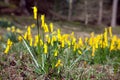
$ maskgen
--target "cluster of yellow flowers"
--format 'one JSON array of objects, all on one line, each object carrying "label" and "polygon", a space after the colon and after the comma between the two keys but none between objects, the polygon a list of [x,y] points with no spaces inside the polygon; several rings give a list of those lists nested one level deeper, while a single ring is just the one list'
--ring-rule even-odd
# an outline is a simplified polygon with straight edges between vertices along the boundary
[{"label": "cluster of yellow flowers", "polygon": [[[120,37],[119,39],[116,35],[112,35],[112,29],[111,27],[107,28],[105,28],[105,30],[103,34],[101,34],[95,35],[93,31],[90,35],[90,37],[85,37],[85,39],[79,38],[78,40],[75,36],[73,31],[71,34],[62,34],[60,29],[54,30],[53,25],[51,22],[49,25],[46,23],[45,22],[45,16],[43,15],[41,15],[41,29],[42,29],[44,34],[43,36],[39,34],[38,36],[38,34],[33,36],[32,37],[31,27],[35,26],[35,24],[31,24],[33,25],[27,27],[27,31],[25,33],[23,37],[24,37],[24,39],[29,41],[29,45],[35,47],[37,47],[39,45],[43,48],[43,52],[44,54],[48,54],[50,52],[48,51],[50,46],[54,47],[54,53],[53,53],[55,58],[56,57],[59,55],[59,49],[63,49],[63,50],[67,48],[68,49],[73,50],[73,54],[75,52],[81,55],[84,52],[82,51],[86,49],[91,52],[91,56],[94,57],[95,55],[95,53],[98,48],[103,48],[101,49],[108,48],[109,48],[110,51],[115,50],[120,50]],[[7,46],[4,52],[4,53],[8,53],[9,50],[12,44],[12,43],[9,38],[8,40],[7,45]],[[15,29],[14,25],[12,28],[7,28],[8,31],[16,32],[21,33],[23,32],[18,29]],[[37,19],[37,8],[35,7],[33,7],[34,17],[34,19]],[[62,62],[59,58],[55,66],[56,67],[61,66],[62,64]],[[22,39],[22,37],[20,36],[18,36],[18,40],[21,41]],[[58,43],[56,47],[56,42]],[[45,39],[42,38],[44,37]]]},{"label": "cluster of yellow flowers", "polygon": [[[96,49],[101,48],[109,48],[111,52],[113,50],[118,50],[116,49],[120,50],[120,37],[119,39],[116,35],[112,35],[112,29],[110,26],[109,28],[105,28],[105,32],[103,34],[99,34],[95,36],[94,37],[94,33],[91,33],[91,36],[88,42],[88,43],[92,48],[92,56],[96,56],[94,54]],[[109,35],[108,33],[109,31]]]},{"label": "cluster of yellow flowers", "polygon": [[12,32],[20,33],[20,34],[24,32],[22,31],[18,28],[14,28],[16,27],[14,26],[10,27],[7,27],[7,31]]}]

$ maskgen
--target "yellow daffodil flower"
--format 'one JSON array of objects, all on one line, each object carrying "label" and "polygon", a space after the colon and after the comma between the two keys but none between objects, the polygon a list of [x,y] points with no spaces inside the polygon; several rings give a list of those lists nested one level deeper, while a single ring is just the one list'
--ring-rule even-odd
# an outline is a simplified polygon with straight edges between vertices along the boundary
[{"label": "yellow daffodil flower", "polygon": [[48,48],[47,44],[44,44],[44,53],[47,54],[48,52]]},{"label": "yellow daffodil flower", "polygon": [[42,28],[45,24],[45,15],[41,15],[41,24],[42,22],[41,26]]},{"label": "yellow daffodil flower", "polygon": [[31,26],[31,28],[34,28],[35,26],[34,22]]},{"label": "yellow daffodil flower", "polygon": [[18,36],[18,40],[21,41],[22,41],[22,37],[20,36]]},{"label": "yellow daffodil flower", "polygon": [[9,27],[7,27],[7,31],[11,31],[11,28]]},{"label": "yellow daffodil flower", "polygon": [[9,38],[7,41],[7,46],[4,52],[6,55],[9,51],[11,46],[12,46],[12,42]]},{"label": "yellow daffodil flower", "polygon": [[58,56],[58,50],[55,50],[54,56],[56,56],[54,57]]},{"label": "yellow daffodil flower", "polygon": [[12,32],[15,32],[15,26],[12,26],[11,28]]},{"label": "yellow daffodil flower", "polygon": [[60,62],[62,61],[59,59],[56,64],[55,67],[58,67],[64,65]]},{"label": "yellow daffodil flower", "polygon": [[109,27],[109,32],[111,39],[112,37],[112,27]]},{"label": "yellow daffodil flower", "polygon": [[36,6],[34,6],[33,9],[34,18],[36,21],[37,17],[37,11],[38,11]]},{"label": "yellow daffodil flower", "polygon": [[95,47],[93,45],[92,50],[92,57],[96,56],[95,55]]},{"label": "yellow daffodil flower", "polygon": [[79,54],[83,54],[82,53],[79,49],[78,52]]},{"label": "yellow daffodil flower", "polygon": [[53,23],[50,23],[50,32],[53,32]]},{"label": "yellow daffodil flower", "polygon": [[37,46],[39,39],[38,40],[38,35],[35,35],[35,39],[34,46]]}]

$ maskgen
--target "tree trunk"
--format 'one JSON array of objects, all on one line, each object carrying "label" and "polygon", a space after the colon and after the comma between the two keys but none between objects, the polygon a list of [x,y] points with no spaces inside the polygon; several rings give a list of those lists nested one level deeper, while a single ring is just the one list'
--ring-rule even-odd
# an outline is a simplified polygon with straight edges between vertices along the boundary
[{"label": "tree trunk", "polygon": [[69,4],[68,17],[68,21],[71,21],[72,11],[72,4],[73,0],[69,0]]},{"label": "tree trunk", "polygon": [[98,25],[102,24],[102,19],[103,7],[103,0],[99,0],[99,8],[98,21]]},{"label": "tree trunk", "polygon": [[9,0],[4,0],[5,4],[8,4],[9,6]]},{"label": "tree trunk", "polygon": [[29,15],[29,13],[26,7],[26,1],[24,0],[20,0],[19,7],[20,5],[21,10],[24,14]]},{"label": "tree trunk", "polygon": [[111,26],[114,27],[116,26],[116,23],[117,11],[118,0],[113,0],[112,11],[112,15]]},{"label": "tree trunk", "polygon": [[88,11],[87,4],[88,6],[87,0],[84,1],[85,9],[85,25],[89,24],[88,23]]}]

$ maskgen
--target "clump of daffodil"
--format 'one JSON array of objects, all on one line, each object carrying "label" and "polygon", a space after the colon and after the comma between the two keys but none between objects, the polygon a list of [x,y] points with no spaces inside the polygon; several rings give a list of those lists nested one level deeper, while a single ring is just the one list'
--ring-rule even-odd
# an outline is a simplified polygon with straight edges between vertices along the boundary
[{"label": "clump of daffodil", "polygon": [[13,27],[7,27],[7,31],[11,32],[15,32],[16,28],[15,30],[15,26],[11,26]]},{"label": "clump of daffodil", "polygon": [[10,32],[12,32],[15,33],[13,32],[20,33],[20,34],[24,32],[22,31],[18,28],[14,28],[16,27],[14,26],[10,27],[7,27],[7,31]]},{"label": "clump of daffodil", "polygon": [[36,6],[33,7],[33,13],[35,21],[37,18],[37,11],[38,11]]},{"label": "clump of daffodil", "polygon": [[56,64],[55,67],[58,67],[63,65],[60,59],[59,59]]},{"label": "clump of daffodil", "polygon": [[4,52],[6,55],[8,53],[13,43],[9,38],[7,41],[7,46]]}]

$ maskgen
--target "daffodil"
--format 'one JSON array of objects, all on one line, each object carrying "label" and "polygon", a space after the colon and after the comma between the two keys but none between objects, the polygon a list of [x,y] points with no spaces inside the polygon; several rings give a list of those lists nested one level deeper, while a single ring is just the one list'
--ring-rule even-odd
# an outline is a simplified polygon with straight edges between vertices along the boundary
[{"label": "daffodil", "polygon": [[111,38],[112,36],[112,27],[109,27],[109,32]]},{"label": "daffodil", "polygon": [[82,53],[79,49],[78,52],[79,54],[83,54]]},{"label": "daffodil", "polygon": [[57,35],[58,41],[61,41],[62,39],[62,37],[60,29],[57,30]]},{"label": "daffodil", "polygon": [[72,44],[73,46],[76,42],[76,38],[74,36],[72,39]]},{"label": "daffodil", "polygon": [[46,40],[49,44],[51,40],[50,41],[50,37],[47,33],[46,38]]},{"label": "daffodil", "polygon": [[25,32],[24,37],[25,40],[27,40],[27,32]]},{"label": "daffodil", "polygon": [[7,46],[4,52],[6,54],[9,52],[10,46]]},{"label": "daffodil", "polygon": [[33,9],[34,18],[36,21],[37,17],[37,11],[38,11],[36,6],[34,6]]},{"label": "daffodil", "polygon": [[44,31],[45,32],[49,32],[48,25],[45,23],[44,27],[43,25]]},{"label": "daffodil", "polygon": [[34,45],[32,44],[33,40],[31,37],[29,42],[30,46]]},{"label": "daffodil", "polygon": [[117,49],[120,50],[120,39],[118,39],[117,42],[118,46],[117,44]]},{"label": "daffodil", "polygon": [[54,55],[55,57],[58,56],[58,50],[55,50]]},{"label": "daffodil", "polygon": [[15,32],[15,26],[12,26],[11,29],[12,32]]},{"label": "daffodil", "polygon": [[35,39],[34,46],[37,46],[39,39],[38,40],[38,35],[35,35]]},{"label": "daffodil", "polygon": [[92,50],[92,57],[96,56],[95,55],[95,47],[93,45]]},{"label": "daffodil", "polygon": [[85,37],[85,42],[87,45],[88,41],[88,37]]},{"label": "daffodil", "polygon": [[110,47],[110,51],[115,50],[117,49],[115,44],[117,41],[117,36],[114,35],[111,41]]},{"label": "daffodil", "polygon": [[66,43],[68,44],[68,48],[70,48],[71,44],[71,42],[69,41]]},{"label": "daffodil", "polygon": [[22,41],[22,38],[19,34],[18,39],[20,41]]},{"label": "daffodil", "polygon": [[80,47],[83,47],[83,42],[81,38],[80,37],[78,43]]},{"label": "daffodil", "polygon": [[41,26],[42,28],[45,24],[45,15],[41,15]]},{"label": "daffodil", "polygon": [[31,26],[33,29],[35,26],[34,22]]},{"label": "daffodil", "polygon": [[9,27],[7,27],[7,31],[11,31],[11,28]]},{"label": "daffodil", "polygon": [[53,46],[55,41],[57,40],[56,36],[52,36],[51,43],[52,47]]},{"label": "daffodil", "polygon": [[7,41],[7,46],[4,52],[6,55],[9,51],[11,46],[12,46],[13,42],[9,39]]},{"label": "daffodil", "polygon": [[43,40],[41,38],[40,40],[40,46],[44,45],[43,44]]},{"label": "daffodil", "polygon": [[29,41],[32,37],[31,30],[30,26],[28,26],[27,31],[27,38]]},{"label": "daffodil", "polygon": [[64,48],[65,44],[64,40],[62,40],[61,43],[61,47]]},{"label": "daffodil", "polygon": [[107,28],[105,28],[105,31],[103,36],[104,36],[103,48],[107,47],[108,45],[108,39],[107,32]]},{"label": "daffodil", "polygon": [[56,64],[55,67],[58,67],[64,65],[60,62],[62,61],[59,59]]},{"label": "daffodil", "polygon": [[53,23],[50,23],[50,32],[53,32]]},{"label": "daffodil", "polygon": [[76,51],[78,48],[78,44],[76,42],[73,47],[73,51]]},{"label": "daffodil", "polygon": [[94,45],[94,32],[93,32],[90,34],[91,36],[89,40],[89,45],[92,46]]},{"label": "daffodil", "polygon": [[44,53],[47,54],[48,52],[48,47],[46,43],[44,45]]}]

